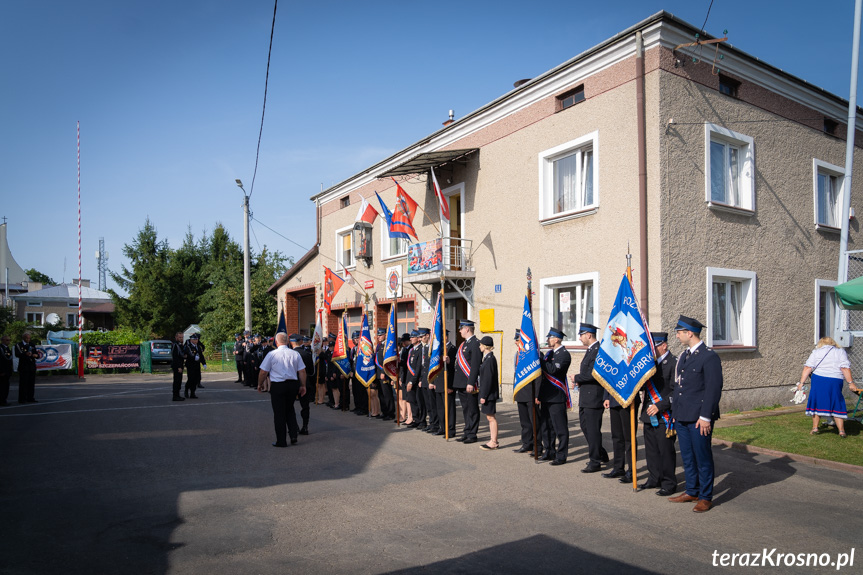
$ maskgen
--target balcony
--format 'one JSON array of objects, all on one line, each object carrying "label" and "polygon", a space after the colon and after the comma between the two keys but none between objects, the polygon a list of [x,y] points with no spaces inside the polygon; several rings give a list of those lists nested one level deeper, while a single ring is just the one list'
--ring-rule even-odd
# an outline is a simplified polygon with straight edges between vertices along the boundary
[{"label": "balcony", "polygon": [[410,245],[408,249],[408,272],[405,279],[412,284],[429,284],[440,283],[441,279],[448,280],[472,279],[476,276],[471,257],[472,249],[472,240],[455,237],[443,237],[442,242],[442,249],[438,251],[435,244],[441,240]]}]

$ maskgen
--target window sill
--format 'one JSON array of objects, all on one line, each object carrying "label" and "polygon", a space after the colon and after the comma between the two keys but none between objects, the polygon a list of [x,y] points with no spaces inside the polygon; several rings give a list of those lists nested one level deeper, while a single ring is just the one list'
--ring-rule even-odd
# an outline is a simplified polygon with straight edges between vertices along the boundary
[{"label": "window sill", "polygon": [[819,224],[817,223],[815,227],[817,231],[828,233],[841,234],[841,228],[830,226],[823,224]]},{"label": "window sill", "polygon": [[407,258],[407,254],[401,254],[401,255],[386,257],[388,258],[382,258],[379,263],[389,263],[397,261],[405,260]]},{"label": "window sill", "polygon": [[717,353],[734,352],[753,352],[757,351],[757,346],[737,345],[716,345],[711,348]]},{"label": "window sill", "polygon": [[755,214],[755,210],[748,209],[708,200],[707,203],[708,207],[712,210],[721,211],[746,216],[752,216]]},{"label": "window sill", "polygon": [[539,223],[544,226],[568,220],[589,216],[597,213],[598,206],[594,206],[583,210],[570,212],[549,217],[544,219],[540,219]]}]

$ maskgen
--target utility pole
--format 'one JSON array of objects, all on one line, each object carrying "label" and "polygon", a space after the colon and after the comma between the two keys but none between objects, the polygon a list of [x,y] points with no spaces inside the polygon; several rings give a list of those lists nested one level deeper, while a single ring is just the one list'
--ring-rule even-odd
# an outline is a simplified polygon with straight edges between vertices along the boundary
[{"label": "utility pole", "polygon": [[249,205],[249,196],[244,190],[242,180],[236,179],[236,184],[242,191],[244,195],[244,202],[243,206],[244,216],[244,314],[245,330],[251,331],[252,327],[251,310],[250,264],[249,237],[249,222],[250,218]]}]

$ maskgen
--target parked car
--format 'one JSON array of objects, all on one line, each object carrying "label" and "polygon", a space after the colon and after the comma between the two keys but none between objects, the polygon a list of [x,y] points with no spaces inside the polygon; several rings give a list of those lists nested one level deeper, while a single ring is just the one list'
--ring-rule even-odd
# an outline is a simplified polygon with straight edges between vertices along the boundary
[{"label": "parked car", "polygon": [[165,340],[150,340],[151,356],[151,361],[153,364],[158,363],[170,363],[172,359],[172,342]]}]

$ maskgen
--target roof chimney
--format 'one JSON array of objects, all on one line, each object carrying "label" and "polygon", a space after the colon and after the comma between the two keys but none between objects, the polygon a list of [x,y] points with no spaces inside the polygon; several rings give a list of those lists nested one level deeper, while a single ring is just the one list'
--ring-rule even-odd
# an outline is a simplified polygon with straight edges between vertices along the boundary
[{"label": "roof chimney", "polygon": [[448,126],[454,123],[454,112],[453,110],[449,110],[449,119],[443,123],[443,126]]}]

